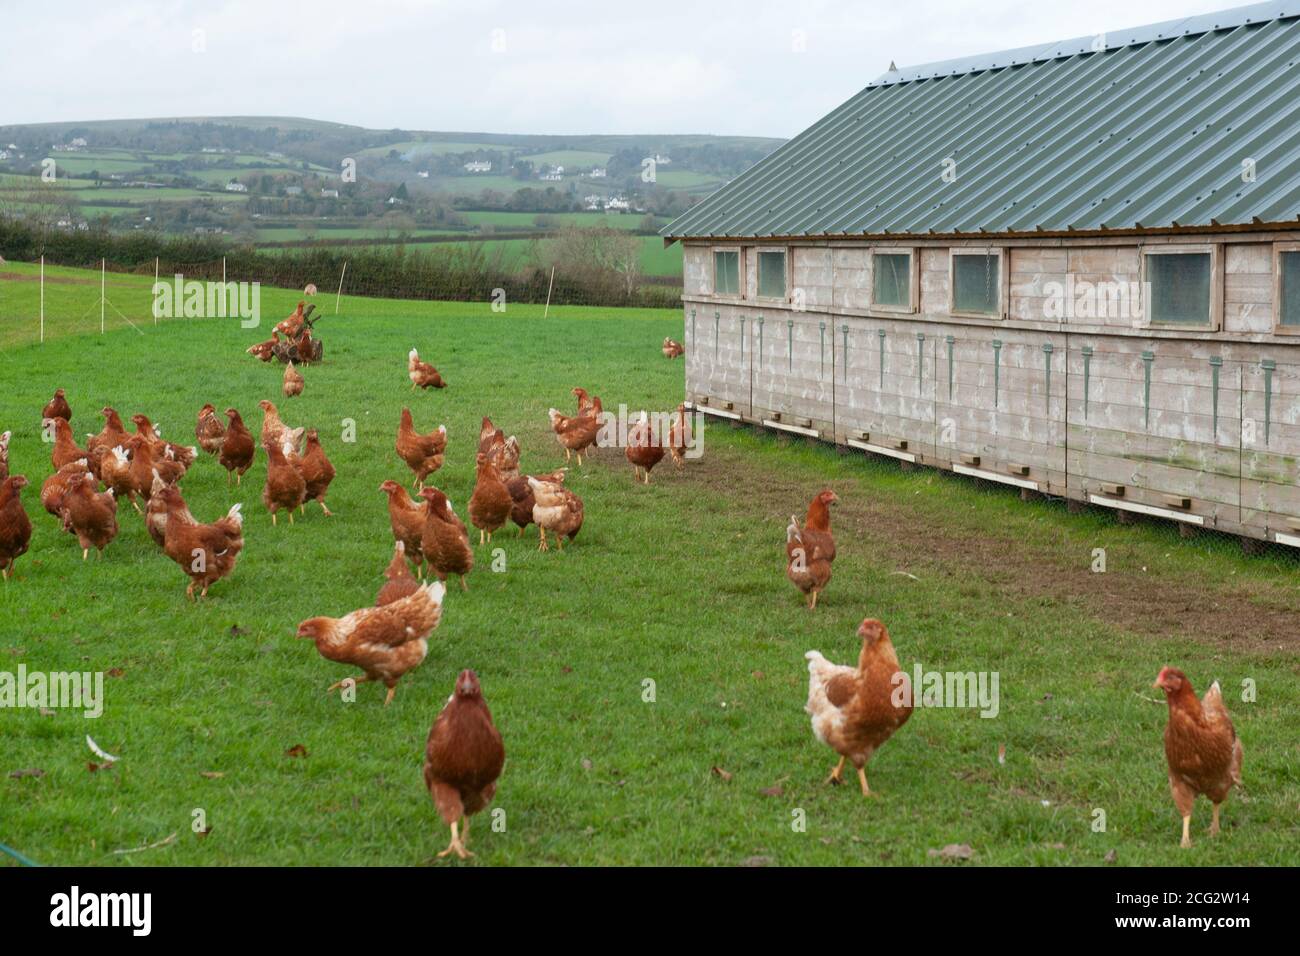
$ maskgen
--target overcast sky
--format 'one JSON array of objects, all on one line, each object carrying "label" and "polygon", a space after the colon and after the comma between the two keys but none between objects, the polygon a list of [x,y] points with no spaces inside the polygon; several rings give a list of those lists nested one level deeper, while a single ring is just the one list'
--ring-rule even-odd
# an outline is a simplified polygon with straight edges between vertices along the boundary
[{"label": "overcast sky", "polygon": [[600,4],[565,0],[313,0],[301,3],[282,0],[60,0],[56,5],[0,0],[0,124],[166,116],[291,115],[383,128],[534,133],[716,133],[791,137],[884,72],[891,59],[903,66],[1098,33],[1220,9],[1231,0],[1092,0],[1080,3],[934,0],[839,0],[606,0]]}]

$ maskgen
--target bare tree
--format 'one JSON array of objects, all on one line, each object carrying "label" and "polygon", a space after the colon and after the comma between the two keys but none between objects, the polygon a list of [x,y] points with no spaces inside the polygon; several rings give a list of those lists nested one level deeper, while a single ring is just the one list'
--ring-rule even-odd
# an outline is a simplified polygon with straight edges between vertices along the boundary
[{"label": "bare tree", "polygon": [[541,253],[542,262],[548,267],[552,266],[568,280],[580,284],[596,295],[605,297],[628,296],[635,292],[641,277],[640,254],[640,239],[629,231],[609,228],[584,228],[571,225],[563,228],[552,238],[546,241]]}]

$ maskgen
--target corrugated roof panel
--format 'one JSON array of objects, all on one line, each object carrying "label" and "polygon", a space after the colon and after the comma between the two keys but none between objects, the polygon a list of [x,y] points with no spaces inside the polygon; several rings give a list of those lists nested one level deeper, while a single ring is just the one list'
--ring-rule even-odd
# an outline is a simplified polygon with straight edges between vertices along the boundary
[{"label": "corrugated roof panel", "polygon": [[[950,63],[938,78],[895,80],[870,86],[662,230],[669,238],[941,234],[1123,229],[1291,221],[1300,213],[1300,0],[1294,10],[1275,2],[1197,18],[1125,32],[1133,42],[1075,53],[1073,43],[1045,45],[1023,65],[987,68],[1004,54]],[[1242,162],[1255,162],[1256,181],[1243,181]],[[944,160],[955,162],[955,182],[943,178]]]}]

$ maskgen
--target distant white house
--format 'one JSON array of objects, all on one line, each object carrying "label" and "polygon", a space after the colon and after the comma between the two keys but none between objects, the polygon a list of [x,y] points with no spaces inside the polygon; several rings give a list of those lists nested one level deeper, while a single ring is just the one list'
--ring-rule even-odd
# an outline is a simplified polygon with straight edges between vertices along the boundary
[{"label": "distant white house", "polygon": [[390,196],[386,201],[388,205],[393,206],[402,204],[406,201],[398,197],[394,196]]},{"label": "distant white house", "polygon": [[594,194],[584,197],[584,209],[591,211],[598,211],[604,208],[604,204],[603,197],[599,195]]},{"label": "distant white house", "polygon": [[226,191],[234,193],[247,193],[247,188],[245,184],[235,181],[229,181],[225,187]]},{"label": "distant white house", "polygon": [[564,173],[564,167],[561,165],[550,167],[545,167],[539,177],[540,181],[554,182],[558,182],[562,181]]},{"label": "distant white house", "polygon": [[604,167],[595,167],[588,174],[590,178],[607,178],[607,169]]},{"label": "distant white house", "polygon": [[417,171],[417,177],[424,179],[428,179],[430,175],[429,171],[425,170]]},{"label": "distant white house", "polygon": [[617,211],[621,212],[630,210],[631,207],[629,202],[625,197],[619,196],[608,198],[604,205],[605,211]]},{"label": "distant white house", "polygon": [[656,153],[653,158],[655,165],[669,165],[673,162],[668,156]]},{"label": "distant white house", "polygon": [[12,154],[7,150],[0,150],[0,161],[6,161],[10,159]]},{"label": "distant white house", "polygon": [[322,188],[320,192],[321,198],[339,198],[339,191],[336,189],[330,189]]},{"label": "distant white house", "polygon": [[464,169],[468,172],[474,174],[491,172],[493,164],[489,161],[472,161],[464,164]]},{"label": "distant white house", "polygon": [[286,196],[299,196],[303,191],[302,187],[298,186],[286,186],[285,190]]}]

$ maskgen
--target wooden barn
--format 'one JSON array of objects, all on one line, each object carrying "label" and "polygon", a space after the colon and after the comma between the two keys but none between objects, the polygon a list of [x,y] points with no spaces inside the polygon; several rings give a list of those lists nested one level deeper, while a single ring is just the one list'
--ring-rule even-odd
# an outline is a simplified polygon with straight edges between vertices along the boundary
[{"label": "wooden barn", "polygon": [[1087,38],[890,72],[664,229],[665,242],[683,242],[687,403],[700,411],[1051,495],[1241,535],[1247,546],[1266,539],[1300,548],[1300,3],[1289,0]]}]

